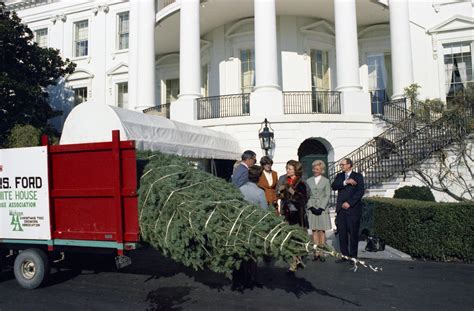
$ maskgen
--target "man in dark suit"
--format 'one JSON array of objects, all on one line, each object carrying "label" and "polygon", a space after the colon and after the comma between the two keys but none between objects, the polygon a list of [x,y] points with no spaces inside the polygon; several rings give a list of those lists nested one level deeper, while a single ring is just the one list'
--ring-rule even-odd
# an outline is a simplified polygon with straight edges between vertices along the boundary
[{"label": "man in dark suit", "polygon": [[243,185],[249,181],[248,174],[248,169],[256,163],[256,153],[250,150],[246,150],[242,155],[240,164],[236,167],[233,173],[232,178],[232,182],[235,187],[239,188]]},{"label": "man in dark suit", "polygon": [[[336,206],[336,221],[340,245],[341,253],[346,256],[357,258],[358,244],[358,235],[363,204],[361,200],[364,194],[364,183],[362,174],[352,171],[353,163],[351,159],[345,158],[339,163],[342,172],[336,175],[335,179],[331,186],[333,190],[338,190]],[[338,259],[338,263],[345,261],[344,259]]]}]

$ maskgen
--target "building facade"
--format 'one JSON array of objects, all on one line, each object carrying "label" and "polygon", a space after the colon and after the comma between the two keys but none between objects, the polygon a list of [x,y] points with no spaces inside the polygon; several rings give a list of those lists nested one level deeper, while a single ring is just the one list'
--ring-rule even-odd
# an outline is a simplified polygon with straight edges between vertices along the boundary
[{"label": "building facade", "polygon": [[439,98],[445,102],[457,92],[474,82],[472,65],[474,44],[474,0],[418,0],[317,0],[182,0],[100,1],[6,0],[7,9],[14,10],[33,31],[38,45],[56,48],[77,64],[76,71],[50,91],[52,106],[65,112],[55,123],[59,129],[68,113],[74,106],[86,101],[163,115],[175,120],[225,132],[238,139],[242,149],[254,149],[259,157],[263,154],[257,134],[265,117],[274,131],[274,142],[270,152],[274,159],[276,169],[283,174],[286,160],[297,159],[309,163],[315,159],[322,159],[329,163],[336,161],[383,131],[383,126],[375,116],[380,113],[383,101],[402,97],[404,88],[413,83],[420,84],[421,98]]}]

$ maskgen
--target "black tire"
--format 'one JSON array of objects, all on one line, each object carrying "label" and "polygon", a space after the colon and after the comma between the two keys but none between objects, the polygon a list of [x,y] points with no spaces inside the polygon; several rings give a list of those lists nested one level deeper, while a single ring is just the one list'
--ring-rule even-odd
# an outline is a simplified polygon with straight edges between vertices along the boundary
[{"label": "black tire", "polygon": [[16,279],[20,286],[26,289],[34,289],[40,286],[46,280],[49,275],[50,271],[50,266],[48,258],[46,254],[42,250],[36,249],[28,249],[23,251],[15,258],[14,267],[14,274]]}]

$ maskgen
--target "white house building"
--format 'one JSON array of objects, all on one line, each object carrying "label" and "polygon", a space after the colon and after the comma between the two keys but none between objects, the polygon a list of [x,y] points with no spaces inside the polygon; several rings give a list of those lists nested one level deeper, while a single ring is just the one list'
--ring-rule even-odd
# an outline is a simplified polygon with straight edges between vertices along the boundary
[{"label": "white house building", "polygon": [[333,163],[383,131],[383,124],[376,117],[386,99],[403,97],[403,88],[415,82],[421,86],[421,98],[439,98],[444,101],[473,81],[474,17],[474,0],[198,0],[66,1],[44,0],[6,0],[7,8],[15,11],[34,32],[39,45],[58,48],[63,56],[77,63],[76,71],[51,92],[51,105],[66,112],[58,124],[59,128],[72,107],[86,101],[164,115],[174,120],[226,132],[237,139],[243,149],[251,149],[263,156],[257,132],[266,117],[274,131],[274,143],[270,151],[275,162],[274,168],[283,173],[285,163],[292,158],[308,163],[319,158]]}]

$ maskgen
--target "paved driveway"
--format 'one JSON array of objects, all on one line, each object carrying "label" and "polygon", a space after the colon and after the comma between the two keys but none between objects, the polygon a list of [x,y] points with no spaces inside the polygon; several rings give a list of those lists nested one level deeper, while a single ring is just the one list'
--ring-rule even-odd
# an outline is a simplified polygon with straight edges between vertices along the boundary
[{"label": "paved driveway", "polygon": [[260,264],[258,270],[259,287],[241,288],[220,275],[205,271],[196,272],[175,263],[150,248],[134,252],[133,265],[120,272],[113,272],[102,257],[87,257],[80,259],[80,270],[62,270],[54,274],[46,287],[31,291],[20,289],[10,273],[4,273],[0,278],[0,311],[19,310],[192,310],[467,310],[472,311],[474,307],[474,266],[465,264],[410,261],[374,260],[370,263],[383,267],[383,272],[373,272],[362,268],[353,273],[348,264],[337,264],[331,259],[324,263],[308,262],[307,267],[291,277],[286,274],[286,266],[282,263],[271,265]]}]

